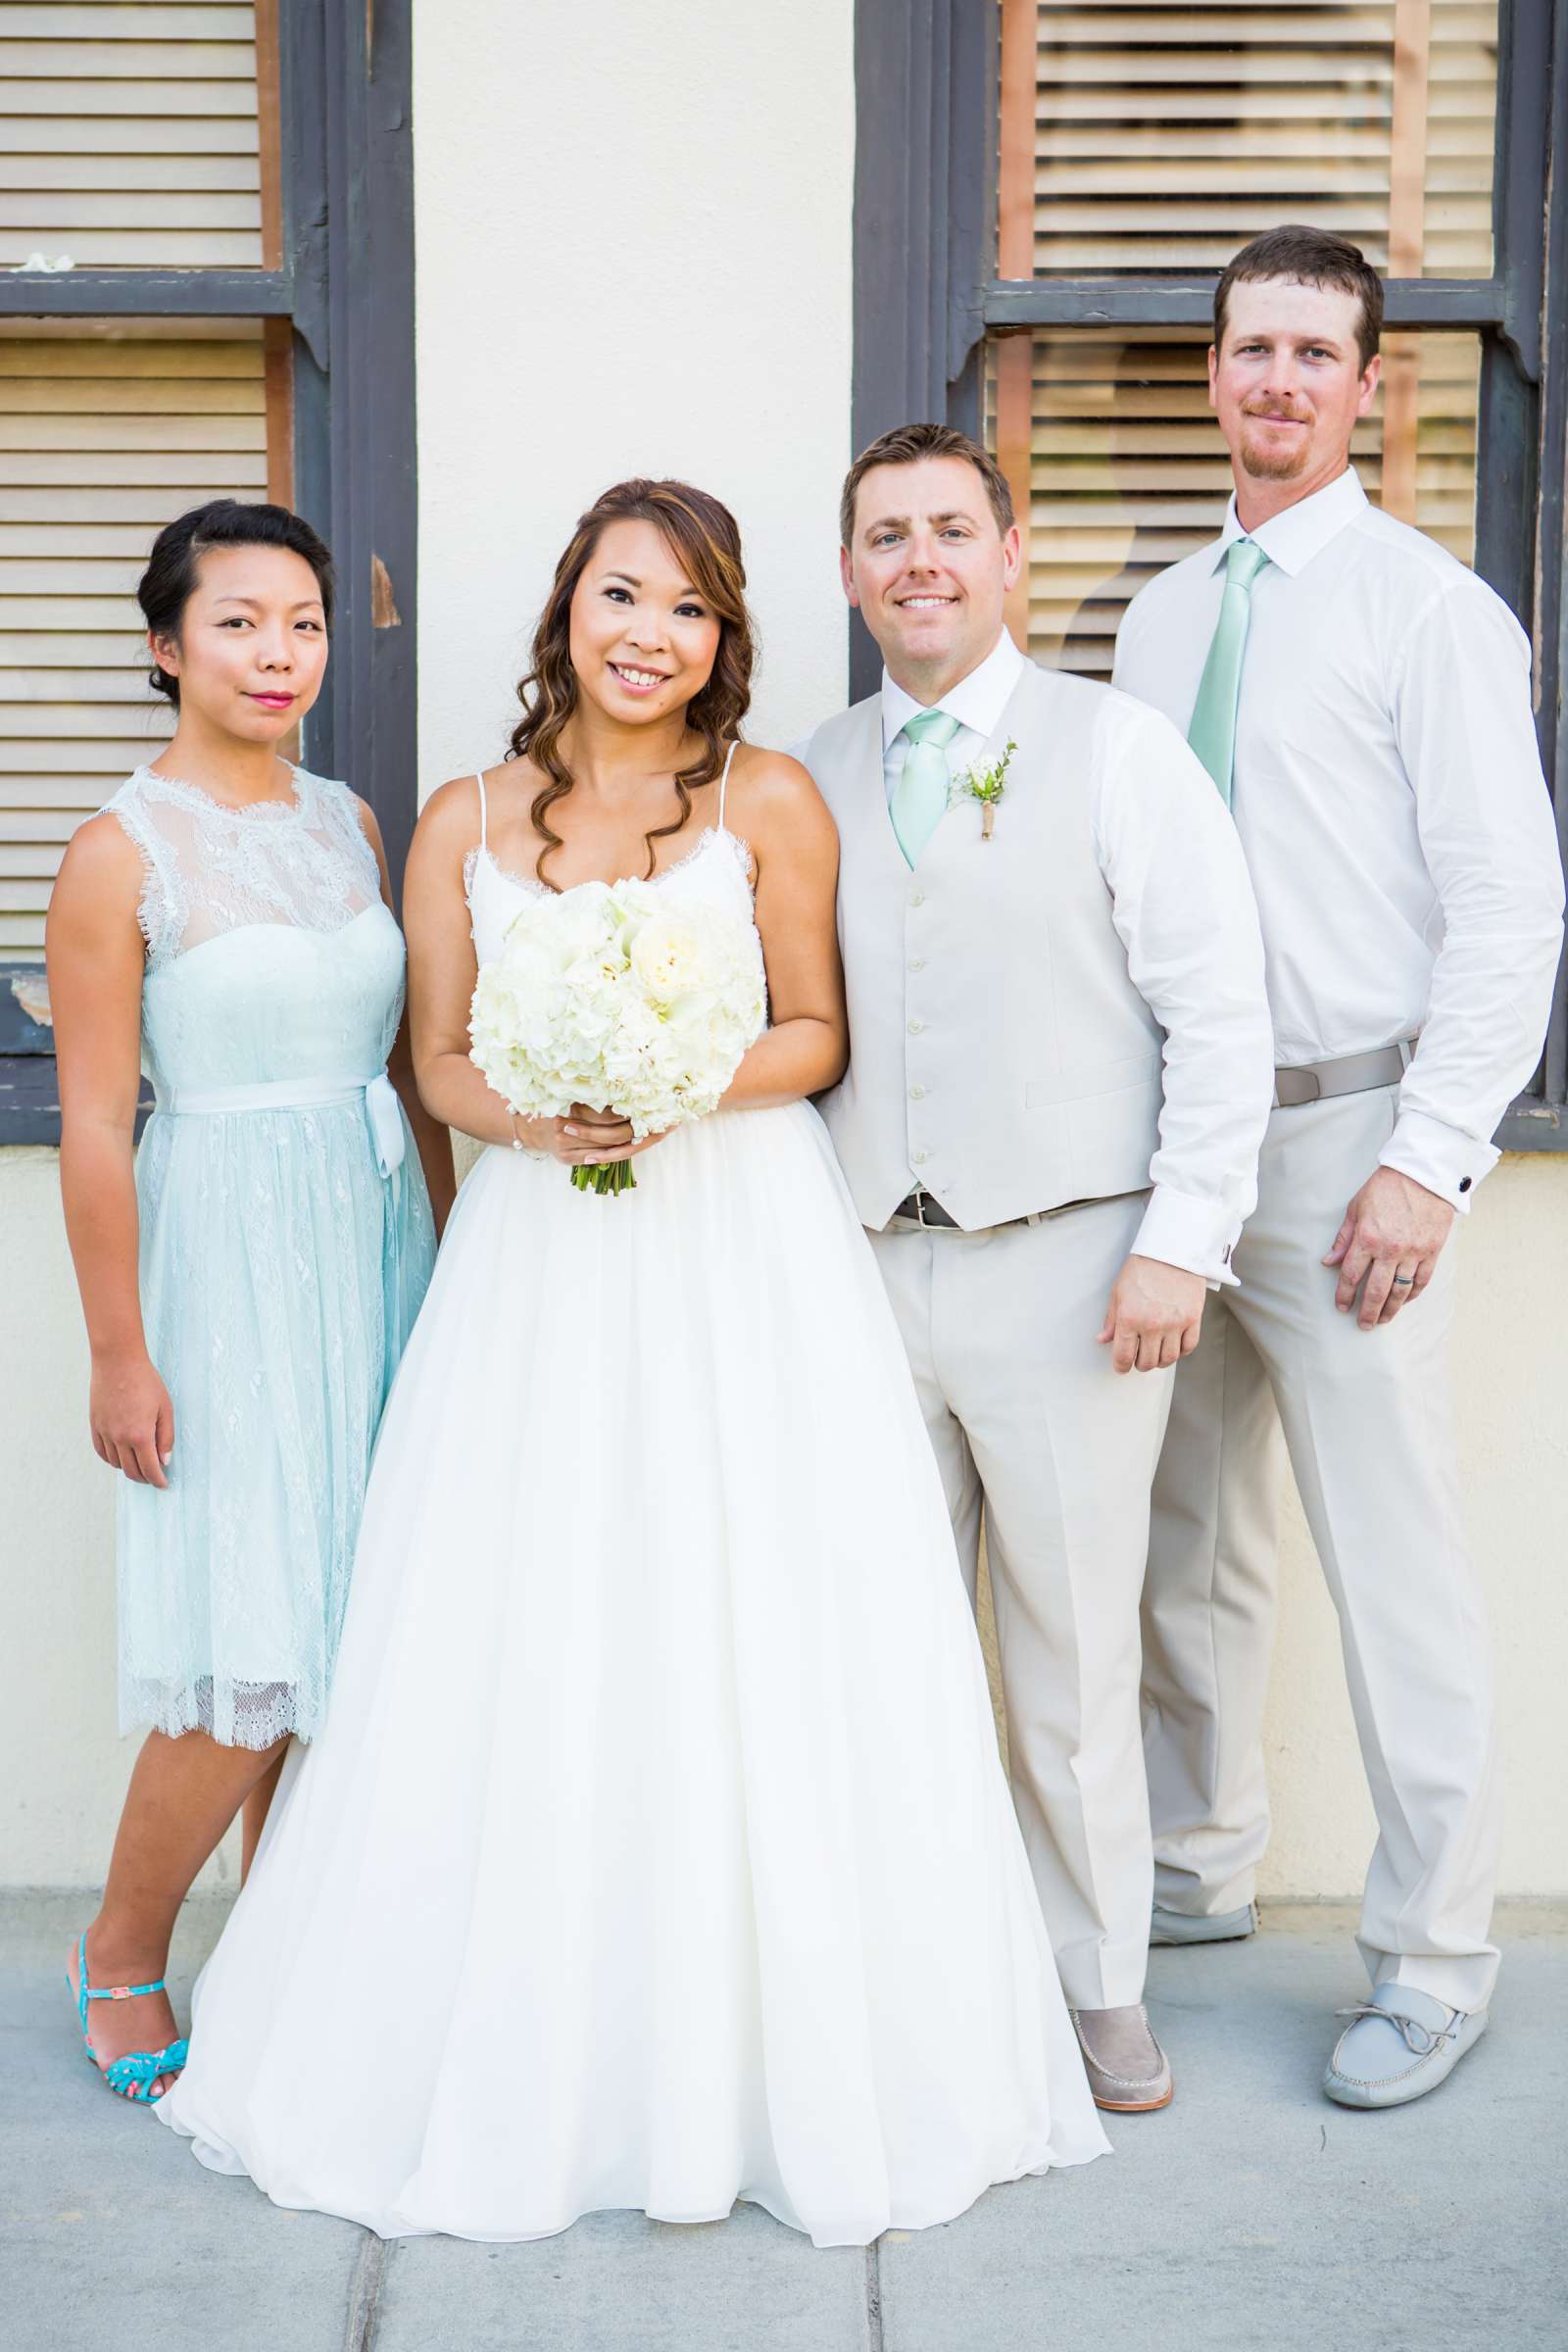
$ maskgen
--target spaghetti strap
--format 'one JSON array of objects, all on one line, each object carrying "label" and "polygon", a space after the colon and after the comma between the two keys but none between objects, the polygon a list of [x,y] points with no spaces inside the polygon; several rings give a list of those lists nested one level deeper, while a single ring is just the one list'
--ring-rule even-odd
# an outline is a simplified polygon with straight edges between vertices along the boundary
[{"label": "spaghetti strap", "polygon": [[729,747],[721,776],[716,829],[720,832],[725,831],[725,804],[729,772],[738,744],[738,737]]},{"label": "spaghetti strap", "polygon": [[476,771],[475,780],[477,785],[480,816],[480,849],[487,852],[487,815],[484,780],[482,771]]}]

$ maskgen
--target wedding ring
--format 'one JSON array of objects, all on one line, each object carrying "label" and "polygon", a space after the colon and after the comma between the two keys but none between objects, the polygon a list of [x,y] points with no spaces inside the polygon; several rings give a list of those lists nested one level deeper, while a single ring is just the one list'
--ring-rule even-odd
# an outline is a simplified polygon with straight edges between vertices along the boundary
[{"label": "wedding ring", "polygon": [[1407,1277],[1394,1276],[1392,1280],[1392,1287],[1408,1287],[1413,1285],[1414,1277]]}]

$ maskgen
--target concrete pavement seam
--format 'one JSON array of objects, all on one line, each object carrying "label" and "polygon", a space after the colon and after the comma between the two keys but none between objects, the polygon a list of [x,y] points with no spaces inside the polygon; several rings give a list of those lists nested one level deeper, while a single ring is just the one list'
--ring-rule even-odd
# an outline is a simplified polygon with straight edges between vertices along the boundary
[{"label": "concrete pavement seam", "polygon": [[867,2352],[885,2352],[878,2243],[874,2240],[865,2247],[864,2285]]},{"label": "concrete pavement seam", "polygon": [[390,2245],[368,2230],[364,2233],[351,2283],[344,2352],[372,2352],[377,2333],[382,2290]]}]

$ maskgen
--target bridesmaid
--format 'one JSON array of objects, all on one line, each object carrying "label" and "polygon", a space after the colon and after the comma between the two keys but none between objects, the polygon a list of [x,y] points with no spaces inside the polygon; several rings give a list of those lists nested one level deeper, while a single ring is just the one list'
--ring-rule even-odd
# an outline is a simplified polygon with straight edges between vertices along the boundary
[{"label": "bridesmaid", "polygon": [[[418,1104],[402,1026],[405,959],[374,814],[343,786],[293,768],[278,750],[317,700],[325,670],[334,588],[329,551],[286,509],[222,500],[186,514],[160,532],[138,591],[160,690],[179,713],[173,738],[71,841],[52,900],[46,948],[60,1069],[64,1208],[92,1352],[90,1422],[94,1451],[118,1473],[121,1730],[150,1726],[131,1778],[100,1910],[68,1958],[86,2051],[121,2096],[156,2101],[184,2061],[163,1979],[173,1921],[192,1881],[242,1807],[247,1868],[289,1737],[311,1740],[322,1720],[373,1438],[395,1368],[425,1289],[454,1182],[449,1138]],[[137,1154],[132,1126],[143,1064],[158,1098]]]}]

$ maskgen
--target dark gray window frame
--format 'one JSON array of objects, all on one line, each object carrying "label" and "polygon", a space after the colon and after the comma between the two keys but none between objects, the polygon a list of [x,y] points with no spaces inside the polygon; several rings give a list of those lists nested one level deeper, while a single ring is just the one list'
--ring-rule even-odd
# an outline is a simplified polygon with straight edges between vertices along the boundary
[{"label": "dark gray window frame", "polygon": [[[940,418],[980,434],[986,334],[1050,326],[1205,326],[1211,318],[1212,274],[1002,280],[995,275],[996,159],[999,114],[999,12],[994,0],[857,0],[853,442],[858,450],[895,423]],[[1403,328],[1471,329],[1482,337],[1476,567],[1515,611],[1534,641],[1539,739],[1557,812],[1560,847],[1568,858],[1568,587],[1564,566],[1565,454],[1568,450],[1568,0],[1525,7],[1501,0],[1494,274],[1489,279],[1397,280],[1388,286],[1388,323]],[[1507,1151],[1568,1151],[1568,964],[1564,965],[1541,1071],[1505,1116],[1495,1141]],[[851,630],[852,692],[871,692],[879,674],[874,648],[856,615]]]},{"label": "dark gray window frame", "polygon": [[[283,255],[277,270],[80,270],[47,276],[0,273],[0,315],[19,318],[274,318],[292,321],[295,503],[333,546],[340,580],[327,690],[306,723],[303,757],[317,771],[344,777],[376,810],[397,891],[416,812],[416,554],[411,0],[378,0],[374,8],[340,7],[335,0],[278,0]],[[0,1145],[59,1142],[59,1111],[50,1035],[26,1016],[0,964]]]}]

